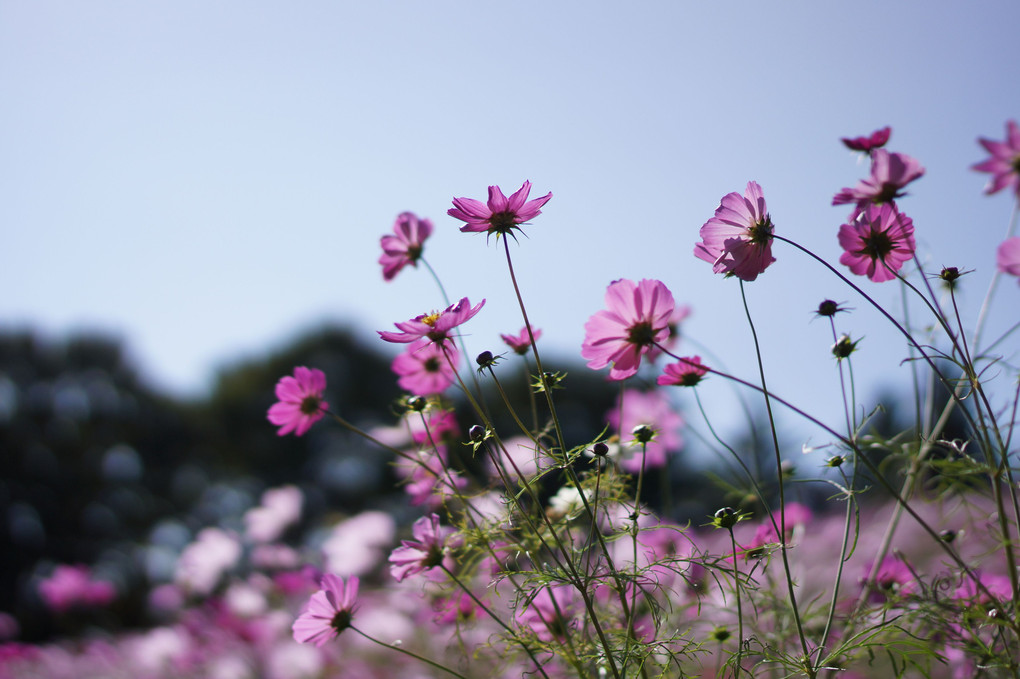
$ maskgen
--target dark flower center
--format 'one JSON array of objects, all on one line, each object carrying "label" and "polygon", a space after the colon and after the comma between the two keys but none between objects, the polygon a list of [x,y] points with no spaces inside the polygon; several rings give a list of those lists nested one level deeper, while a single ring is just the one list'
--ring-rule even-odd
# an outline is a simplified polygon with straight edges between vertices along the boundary
[{"label": "dark flower center", "polygon": [[649,346],[654,343],[655,335],[655,331],[650,322],[640,322],[628,328],[628,332],[627,341],[640,347]]},{"label": "dark flower center", "polygon": [[887,182],[883,183],[880,191],[873,200],[874,203],[886,203],[891,202],[897,198],[901,197],[905,195],[898,190],[902,187],[894,183]]},{"label": "dark flower center", "polygon": [[299,407],[301,412],[306,415],[312,415],[318,413],[320,409],[321,400],[320,396],[311,395],[304,397]]},{"label": "dark flower center", "polygon": [[517,214],[512,211],[504,211],[492,214],[488,221],[490,225],[489,232],[502,233],[507,233],[513,228],[517,227]]},{"label": "dark flower center", "polygon": [[330,626],[335,630],[338,635],[350,626],[352,618],[351,611],[344,609],[336,612],[330,622]]},{"label": "dark flower center", "polygon": [[682,374],[680,380],[681,386],[685,386],[692,387],[697,385],[703,377],[695,372],[689,372]]},{"label": "dark flower center", "polygon": [[1014,172],[1020,173],[1020,154],[1018,154],[1011,160],[1011,166]]},{"label": "dark flower center", "polygon": [[440,365],[439,360],[435,357],[430,357],[423,362],[423,367],[426,372],[435,373],[440,371]]},{"label": "dark flower center", "polygon": [[420,245],[414,244],[416,245],[409,245],[407,249],[407,257],[408,261],[412,263],[416,263],[421,256],[424,248]]},{"label": "dark flower center", "polygon": [[774,226],[771,220],[770,215],[766,214],[765,218],[748,228],[748,237],[751,243],[755,245],[762,246],[769,244],[772,238]]},{"label": "dark flower center", "polygon": [[425,557],[421,560],[421,565],[426,568],[433,568],[441,564],[443,559],[443,553],[442,548],[438,545],[432,545]]},{"label": "dark flower center", "polygon": [[883,260],[894,248],[894,242],[890,236],[884,231],[873,231],[867,236],[862,238],[863,246],[859,253],[867,256],[872,259]]}]

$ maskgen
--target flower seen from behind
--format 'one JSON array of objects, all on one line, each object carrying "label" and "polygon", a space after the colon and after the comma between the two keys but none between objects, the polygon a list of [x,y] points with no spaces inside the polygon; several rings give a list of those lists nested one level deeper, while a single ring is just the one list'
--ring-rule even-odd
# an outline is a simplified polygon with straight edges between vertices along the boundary
[{"label": "flower seen from behind", "polygon": [[444,346],[430,342],[424,337],[411,344],[405,352],[395,357],[390,367],[398,377],[398,386],[412,394],[423,396],[438,394],[448,388],[456,379],[455,367],[459,364],[459,353],[454,346]]},{"label": "flower seen from behind", "polygon": [[329,641],[336,638],[351,625],[359,588],[359,580],[356,576],[349,578],[346,583],[339,576],[327,574],[322,577],[321,589],[312,595],[304,610],[293,624],[292,629],[294,639],[300,643],[310,643],[320,647]]},{"label": "flower seen from behind", "polygon": [[752,281],[776,260],[770,255],[774,229],[760,185],[752,181],[747,184],[744,195],[734,192],[723,197],[713,217],[702,226],[699,233],[702,241],[695,246],[694,253],[697,257],[712,264],[714,272],[737,277],[745,281]]},{"label": "flower seen from behind", "polygon": [[905,195],[901,190],[908,184],[924,175],[925,170],[916,159],[901,153],[890,153],[884,149],[876,149],[872,154],[871,176],[861,181],[853,188],[845,188],[835,195],[832,201],[832,205],[855,203],[857,207],[855,214],[871,204],[889,203]]},{"label": "flower seen from behind", "polygon": [[870,154],[874,150],[883,146],[887,143],[891,135],[891,128],[888,126],[875,131],[871,135],[852,138],[841,138],[842,143],[851,150],[858,151]]},{"label": "flower seen from behind", "polygon": [[389,558],[391,574],[399,582],[410,576],[430,570],[443,564],[448,539],[454,529],[441,526],[439,516],[433,513],[416,521],[412,527],[413,540],[402,540],[401,545],[392,552]]},{"label": "flower seen from behind", "polygon": [[597,370],[612,364],[609,375],[610,379],[621,380],[634,375],[639,368],[642,354],[646,354],[655,344],[664,342],[669,336],[669,322],[675,307],[673,296],[663,283],[656,280],[644,279],[637,283],[626,279],[620,279],[610,284],[605,294],[606,309],[597,312],[585,323],[585,337],[582,347],[582,357],[588,360],[588,367]]},{"label": "flower seen from behind", "polygon": [[[505,334],[499,335],[505,344],[511,348],[514,352],[520,355],[526,354],[531,349],[531,337],[528,332],[528,328],[524,326],[517,335]],[[533,337],[536,342],[541,337],[542,331],[536,328],[533,332]]]},{"label": "flower seen from behind", "polygon": [[1015,120],[1009,120],[1006,125],[1006,139],[1002,142],[979,137],[979,142],[992,156],[988,159],[971,167],[976,171],[991,173],[991,178],[985,189],[986,194],[993,194],[1010,186],[1016,195],[1020,199],[1020,127]]},{"label": "flower seen from behind", "polygon": [[508,234],[514,229],[519,229],[520,225],[541,214],[540,208],[552,198],[551,192],[544,196],[528,201],[531,185],[530,181],[525,181],[520,189],[507,198],[503,193],[499,186],[488,186],[488,199],[486,203],[470,198],[453,198],[454,207],[448,210],[449,215],[466,223],[460,230],[464,232],[484,232],[489,234],[504,235]]},{"label": "flower seen from behind", "polygon": [[872,281],[881,282],[893,279],[904,263],[913,256],[915,248],[914,230],[912,220],[889,203],[869,206],[854,219],[840,227],[838,234],[839,243],[844,250],[839,262],[849,267],[852,272],[858,275],[867,275]]},{"label": "flower seen from behind", "polygon": [[280,379],[276,386],[275,392],[279,401],[269,408],[267,418],[272,424],[281,427],[276,434],[283,436],[293,431],[298,437],[307,432],[314,423],[323,417],[329,405],[322,397],[327,384],[324,373],[317,369],[299,366],[294,369],[294,376],[286,376]]},{"label": "flower seen from behind", "polygon": [[383,340],[395,343],[412,343],[423,337],[435,343],[441,343],[452,338],[450,331],[475,316],[485,304],[485,299],[472,308],[468,298],[464,298],[440,312],[433,312],[417,316],[407,321],[393,324],[401,332],[385,331],[377,331]]},{"label": "flower seen from behind", "polygon": [[663,373],[657,379],[657,384],[661,386],[696,386],[707,373],[707,369],[703,367],[699,356],[686,357],[679,361],[665,366]]},{"label": "flower seen from behind", "polygon": [[1000,244],[997,250],[997,267],[999,271],[1015,276],[1020,277],[1020,237],[1011,237]]},{"label": "flower seen from behind", "polygon": [[410,212],[403,212],[396,219],[393,229],[395,235],[385,235],[381,237],[381,245],[383,252],[378,263],[382,265],[384,280],[391,281],[406,265],[416,266],[422,255],[424,241],[431,235],[433,228],[432,222],[427,219],[420,219],[414,214]]}]

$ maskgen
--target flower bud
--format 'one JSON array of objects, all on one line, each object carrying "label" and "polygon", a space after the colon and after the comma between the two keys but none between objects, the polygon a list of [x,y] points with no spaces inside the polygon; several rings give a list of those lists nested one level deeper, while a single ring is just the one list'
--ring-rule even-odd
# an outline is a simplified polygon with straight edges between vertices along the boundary
[{"label": "flower bud", "polygon": [[856,349],[856,347],[860,340],[856,341],[851,341],[848,335],[843,334],[831,348],[833,355],[839,360],[849,357]]},{"label": "flower bud", "polygon": [[416,395],[408,398],[406,404],[408,410],[416,412],[421,412],[427,407],[427,400],[421,396]]},{"label": "flower bud", "polygon": [[716,511],[714,515],[713,524],[720,528],[731,529],[740,519],[740,513],[734,509],[727,506]]},{"label": "flower bud", "polygon": [[598,442],[593,445],[592,450],[593,454],[598,457],[604,457],[608,455],[609,449],[608,445],[602,442]]},{"label": "flower bud", "polygon": [[485,437],[486,433],[485,429],[481,426],[476,424],[476,425],[471,426],[468,432],[470,439],[475,442],[481,442]]},{"label": "flower bud", "polygon": [[476,358],[476,362],[480,367],[485,368],[491,367],[494,363],[494,357],[491,351],[482,351]]},{"label": "flower bud", "polygon": [[643,444],[648,443],[654,437],[655,431],[653,428],[645,424],[641,424],[634,427],[631,432],[637,442]]}]

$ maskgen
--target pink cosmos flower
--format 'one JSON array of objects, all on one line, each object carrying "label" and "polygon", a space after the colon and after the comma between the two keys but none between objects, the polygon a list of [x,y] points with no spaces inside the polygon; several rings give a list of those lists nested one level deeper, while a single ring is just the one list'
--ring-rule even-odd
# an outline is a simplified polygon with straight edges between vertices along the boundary
[{"label": "pink cosmos flower", "polygon": [[1020,277],[1020,237],[1015,236],[1008,239],[999,245],[997,252],[997,267],[999,271],[1015,276]]},{"label": "pink cosmos flower", "polygon": [[867,275],[872,281],[881,282],[893,279],[903,264],[913,256],[915,248],[914,230],[912,220],[904,214],[897,211],[894,205],[885,203],[877,205],[869,205],[854,219],[840,227],[838,239],[845,252],[840,256],[840,262],[849,267],[852,272],[858,275]]},{"label": "pink cosmos flower", "polygon": [[[621,469],[631,473],[639,473],[643,466],[645,470],[664,467],[667,461],[667,452],[679,450],[684,443],[679,431],[683,424],[683,419],[676,411],[664,393],[660,390],[645,392],[630,389],[624,392],[607,415],[607,419],[615,431],[619,433],[621,441],[621,449],[618,463]],[[633,442],[632,430],[640,425],[645,425],[655,430],[655,437],[644,445],[644,463],[641,458],[642,446]],[[620,399],[622,399],[622,419],[621,414]]]},{"label": "pink cosmos flower", "polygon": [[695,245],[694,253],[697,257],[712,264],[714,272],[737,277],[745,281],[752,281],[776,260],[771,255],[772,234],[774,229],[760,186],[751,180],[746,187],[744,196],[734,192],[723,197],[712,218],[707,221],[700,229],[701,242]]},{"label": "pink cosmos flower", "polygon": [[391,365],[393,372],[399,376],[398,385],[403,389],[415,395],[425,396],[440,393],[453,384],[456,378],[455,366],[459,365],[459,352],[451,345],[444,348],[425,339],[421,338],[410,345],[407,351],[395,357]]},{"label": "pink cosmos flower", "polygon": [[979,137],[979,143],[992,155],[989,159],[971,166],[974,170],[993,174],[985,190],[985,194],[993,194],[1009,186],[1020,199],[1020,127],[1014,119],[1006,122],[1006,139],[1001,142]]},{"label": "pink cosmos flower", "polygon": [[304,497],[300,489],[291,485],[266,490],[261,497],[261,504],[247,511],[243,517],[246,527],[246,536],[255,543],[267,543],[278,539],[288,527],[300,519]]},{"label": "pink cosmos flower", "polygon": [[845,146],[851,150],[864,152],[869,154],[874,150],[883,146],[887,143],[891,135],[891,128],[888,126],[875,131],[871,135],[866,137],[842,138],[841,140]]},{"label": "pink cosmos flower", "polygon": [[292,625],[293,638],[300,643],[312,643],[319,647],[338,636],[351,625],[358,593],[359,581],[358,577],[350,577],[346,583],[339,576],[327,574],[322,577],[321,589],[312,595],[304,610]]},{"label": "pink cosmos flower", "polygon": [[112,584],[108,582],[93,580],[89,566],[80,564],[74,566],[58,565],[50,577],[39,582],[39,592],[43,600],[52,611],[62,613],[76,607],[95,607],[108,605],[114,598],[116,593]]},{"label": "pink cosmos flower", "polygon": [[540,208],[551,199],[552,194],[528,201],[531,183],[526,180],[520,189],[507,198],[498,186],[489,186],[487,205],[475,199],[463,198],[453,198],[454,207],[447,211],[449,215],[467,223],[460,230],[464,232],[486,232],[490,234],[509,234],[515,228],[541,214]]},{"label": "pink cosmos flower", "polygon": [[[516,353],[520,355],[526,354],[531,349],[531,341],[527,327],[523,327],[517,335],[503,334],[500,335],[501,339]],[[536,328],[532,330],[535,342],[541,337],[542,331]]]},{"label": "pink cosmos flower", "polygon": [[451,338],[450,331],[475,316],[485,304],[485,299],[472,308],[468,297],[464,297],[460,301],[441,312],[434,312],[420,315],[405,322],[393,324],[402,332],[378,331],[383,340],[395,343],[410,343],[424,337],[436,343],[444,342]]},{"label": "pink cosmos flower", "polygon": [[664,373],[657,378],[657,384],[661,386],[673,385],[678,386],[696,386],[707,373],[706,369],[702,367],[700,356],[692,356],[664,367]]},{"label": "pink cosmos flower", "polygon": [[439,516],[433,513],[416,521],[412,526],[413,540],[402,540],[401,545],[392,552],[389,558],[391,574],[399,582],[412,575],[430,570],[442,564],[447,546],[447,540],[453,531],[450,527],[441,527]]},{"label": "pink cosmos flower", "polygon": [[863,180],[854,188],[845,188],[835,195],[832,201],[832,205],[856,203],[857,207],[856,211],[861,211],[869,204],[888,203],[905,195],[901,190],[908,184],[924,175],[925,170],[917,160],[904,154],[890,153],[884,149],[877,149],[872,152],[871,176],[867,179]]},{"label": "pink cosmos flower", "polygon": [[[908,565],[900,559],[888,555],[881,563],[875,575],[874,583],[869,594],[869,600],[873,603],[882,603],[888,599],[907,595],[913,592],[916,584],[913,573]],[[865,583],[874,565],[869,563],[860,579],[861,585]]]},{"label": "pink cosmos flower", "polygon": [[433,228],[432,222],[427,219],[420,219],[411,212],[403,212],[397,217],[393,229],[396,235],[385,235],[381,237],[381,245],[383,252],[378,262],[383,266],[384,280],[391,281],[406,265],[416,266],[422,254],[424,241],[431,235]]},{"label": "pink cosmos flower", "polygon": [[658,280],[643,279],[638,284],[624,278],[610,283],[605,294],[605,302],[607,309],[596,312],[585,324],[585,339],[582,346],[582,357],[588,359],[587,367],[598,370],[612,363],[609,376],[612,380],[622,380],[634,375],[639,368],[642,354],[646,353],[657,343],[665,341],[669,334],[668,323],[675,306],[672,295],[666,286]]},{"label": "pink cosmos flower", "polygon": [[278,435],[283,436],[293,431],[298,437],[307,432],[315,422],[322,418],[330,405],[321,399],[326,386],[325,374],[319,370],[299,366],[294,369],[294,377],[286,376],[280,379],[275,388],[276,397],[280,400],[269,408],[267,418],[274,425],[279,426]]},{"label": "pink cosmos flower", "polygon": [[174,581],[183,590],[203,595],[210,594],[226,571],[234,567],[239,561],[242,551],[241,545],[235,535],[214,527],[208,527],[199,532],[195,541],[184,548],[177,562]]}]

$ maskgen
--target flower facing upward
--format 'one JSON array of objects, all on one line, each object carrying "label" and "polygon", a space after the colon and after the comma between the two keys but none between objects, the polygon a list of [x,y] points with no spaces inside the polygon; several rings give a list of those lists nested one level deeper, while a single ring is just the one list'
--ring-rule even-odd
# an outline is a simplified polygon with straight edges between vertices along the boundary
[{"label": "flower facing upward", "polygon": [[267,418],[274,425],[279,426],[278,435],[283,436],[293,431],[298,437],[307,432],[313,424],[324,416],[325,411],[330,405],[321,399],[326,386],[325,374],[320,370],[297,366],[294,371],[294,376],[286,376],[280,379],[276,386],[275,392],[279,401],[269,408]]},{"label": "flower facing upward", "polygon": [[664,342],[669,336],[669,322],[675,306],[673,296],[665,285],[657,280],[643,279],[638,284],[624,278],[610,283],[605,294],[606,309],[596,312],[585,325],[585,337],[582,347],[582,357],[588,360],[588,367],[597,370],[612,364],[609,377],[615,380],[621,380],[636,374],[643,354],[647,353],[656,343]]},{"label": "flower facing upward", "polygon": [[773,227],[760,186],[752,181],[747,184],[744,196],[734,192],[723,197],[713,217],[702,226],[699,235],[703,241],[695,245],[694,253],[697,257],[712,264],[714,272],[735,276],[745,281],[752,281],[775,260],[771,254]]},{"label": "flower facing upward", "polygon": [[858,275],[867,275],[872,281],[879,282],[891,280],[906,261],[912,258],[915,248],[914,230],[912,220],[889,204],[869,206],[854,219],[840,227],[838,234],[839,243],[845,251],[840,258],[840,262],[849,267],[852,272]]},{"label": "flower facing upward", "polygon": [[442,312],[434,312],[423,314],[402,323],[395,323],[395,327],[402,332],[378,331],[383,340],[395,343],[411,343],[424,336],[435,343],[443,342],[451,338],[450,331],[473,317],[478,313],[485,303],[484,299],[472,308],[469,299],[465,297],[455,304],[450,306]]},{"label": "flower facing upward", "polygon": [[443,563],[448,536],[453,532],[452,528],[441,526],[439,516],[434,514],[419,519],[412,525],[413,540],[402,540],[401,545],[392,552],[389,558],[391,565],[391,575],[399,582],[412,575],[433,569]]},{"label": "flower facing upward", "polygon": [[1007,187],[1011,187],[1018,198],[1020,198],[1020,127],[1015,120],[1009,120],[1006,125],[1007,132],[1005,140],[1001,142],[979,137],[979,143],[992,155],[989,159],[971,166],[973,170],[990,173],[993,175],[985,189],[985,194],[993,194]]},{"label": "flower facing upward", "polygon": [[[520,355],[526,354],[531,349],[531,338],[529,335],[527,327],[523,327],[517,335],[501,334],[500,336],[504,343],[512,349],[516,353]],[[542,331],[536,328],[533,332],[533,337],[536,342],[541,337]]]},{"label": "flower facing upward", "polygon": [[350,577],[346,583],[339,576],[327,574],[322,577],[322,589],[313,594],[304,610],[293,624],[292,629],[294,639],[300,643],[312,643],[320,647],[329,641],[336,638],[350,626],[354,611],[358,593],[359,581],[358,577]]},{"label": "flower facing upward", "polygon": [[657,384],[661,386],[696,386],[707,373],[707,369],[702,367],[700,356],[693,356],[665,366],[663,374],[657,378]]},{"label": "flower facing upward", "polygon": [[887,143],[891,135],[891,128],[888,126],[875,131],[868,137],[841,138],[842,143],[851,150],[858,151],[870,154],[874,150],[883,146]]},{"label": "flower facing upward", "polygon": [[443,347],[429,341],[425,338],[421,338],[410,345],[407,351],[397,356],[391,364],[391,368],[398,377],[398,386],[414,395],[424,396],[441,393],[455,381],[455,367],[459,361],[459,353],[453,346]]},{"label": "flower facing upward", "polygon": [[540,208],[552,198],[551,192],[542,197],[528,201],[531,185],[530,181],[525,181],[520,189],[507,198],[498,186],[488,186],[488,203],[468,198],[453,198],[454,207],[448,210],[449,215],[467,223],[459,229],[463,232],[485,232],[489,234],[508,234],[515,228],[541,214]]},{"label": "flower facing upward", "polygon": [[997,267],[999,271],[1015,276],[1020,277],[1020,237],[1015,236],[1008,239],[999,245],[997,252]]},{"label": "flower facing upward", "polygon": [[856,203],[858,212],[869,204],[888,203],[905,195],[901,190],[908,184],[924,175],[925,170],[916,159],[901,153],[890,153],[884,149],[875,149],[871,155],[872,161],[870,178],[860,181],[855,188],[845,188],[835,195],[832,201],[832,205]]},{"label": "flower facing upward", "polygon": [[432,222],[427,219],[420,219],[411,212],[403,212],[397,218],[393,228],[395,235],[385,235],[381,237],[381,245],[383,252],[378,263],[382,265],[384,280],[390,281],[407,265],[416,266],[423,252],[423,243],[431,234],[433,229]]}]

